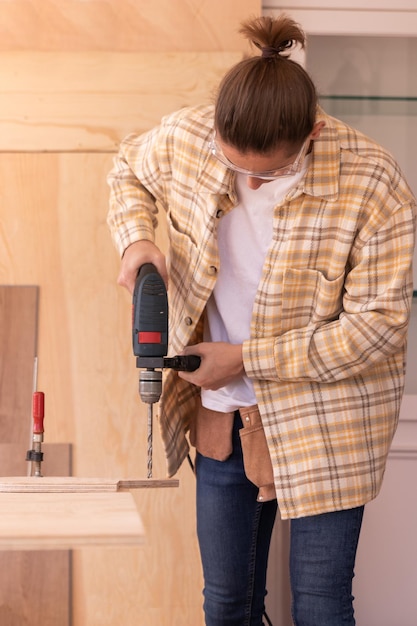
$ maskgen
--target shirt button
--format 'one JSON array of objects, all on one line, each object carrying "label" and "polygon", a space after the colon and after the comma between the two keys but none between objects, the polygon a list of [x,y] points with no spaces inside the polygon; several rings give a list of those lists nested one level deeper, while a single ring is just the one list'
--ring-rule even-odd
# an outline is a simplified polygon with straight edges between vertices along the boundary
[{"label": "shirt button", "polygon": [[184,321],[187,326],[191,326],[192,324],[192,318],[187,316]]},{"label": "shirt button", "polygon": [[208,269],[208,274],[211,275],[215,275],[217,272],[217,268],[214,266],[209,266]]}]

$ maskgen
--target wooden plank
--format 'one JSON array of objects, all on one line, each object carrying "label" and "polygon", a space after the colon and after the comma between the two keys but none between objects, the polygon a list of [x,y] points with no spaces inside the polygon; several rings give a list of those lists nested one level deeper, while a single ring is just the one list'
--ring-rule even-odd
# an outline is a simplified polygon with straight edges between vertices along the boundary
[{"label": "wooden plank", "polygon": [[28,441],[31,418],[31,411],[34,363],[36,352],[37,331],[38,287],[34,286],[10,286],[0,285],[0,439],[1,443]]},{"label": "wooden plank", "polygon": [[66,477],[4,477],[0,478],[0,493],[93,493],[114,492],[141,489],[178,487],[180,482],[176,479],[129,479],[123,480],[107,478],[88,478]]},{"label": "wooden plank", "polygon": [[131,493],[0,493],[0,550],[56,550],[77,548],[89,546],[140,545],[144,540],[144,528]]},{"label": "wooden plank", "polygon": [[218,49],[225,41],[234,49],[242,48],[242,39],[237,32],[237,20],[253,13],[260,13],[262,2],[253,0],[239,0],[239,5],[221,0],[178,2],[171,0],[159,0],[157,5],[149,0],[93,0],[85,1],[63,0],[15,0],[7,2],[0,2],[0,49],[43,50],[105,50],[109,48],[122,51],[137,50],[169,51],[176,50],[194,50],[207,51]]},{"label": "wooden plank", "polygon": [[179,479],[126,479],[118,481],[118,491],[143,489],[162,488],[179,487]]},{"label": "wooden plank", "polygon": [[[26,445],[22,443],[0,443],[0,477],[11,477],[16,476],[20,477],[29,476],[31,468],[29,462],[25,460],[27,451],[31,446],[30,438],[28,435]],[[71,473],[72,460],[71,459],[71,445],[63,443],[49,443],[47,442],[41,445],[44,453],[44,459],[42,463],[42,472],[45,476],[68,477]],[[28,422],[28,433],[30,427]]]},{"label": "wooden plank", "polygon": [[[0,598],[0,626],[73,626],[70,620],[70,605],[71,595],[68,572],[71,568],[71,551],[12,551],[2,552],[8,559],[1,577]],[[4,563],[2,558],[1,566],[3,569]]]},{"label": "wooden plank", "polygon": [[0,151],[115,151],[123,138],[132,131],[142,132],[159,123],[162,116],[184,106],[209,102],[224,72],[242,57],[241,52],[161,53],[46,53],[32,51],[25,53],[4,52],[0,54],[0,82],[2,86],[2,96],[0,100]]}]

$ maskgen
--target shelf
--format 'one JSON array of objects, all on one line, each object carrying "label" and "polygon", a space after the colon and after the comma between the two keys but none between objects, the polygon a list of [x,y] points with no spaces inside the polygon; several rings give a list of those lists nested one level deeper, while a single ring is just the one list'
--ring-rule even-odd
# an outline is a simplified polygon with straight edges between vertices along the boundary
[{"label": "shelf", "polygon": [[396,116],[417,116],[417,97],[384,96],[348,95],[332,95],[319,95],[319,100],[323,104],[323,108],[331,115],[373,115]]}]

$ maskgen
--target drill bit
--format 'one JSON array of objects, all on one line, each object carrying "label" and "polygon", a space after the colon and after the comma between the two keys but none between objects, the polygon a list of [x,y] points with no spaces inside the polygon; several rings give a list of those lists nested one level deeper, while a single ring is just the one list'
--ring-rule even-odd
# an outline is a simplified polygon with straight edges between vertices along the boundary
[{"label": "drill bit", "polygon": [[153,404],[157,403],[160,399],[162,390],[162,372],[151,368],[146,370],[141,371],[139,379],[139,394],[142,401],[148,405],[147,438],[147,454],[148,458],[147,467],[147,477],[152,478],[153,437]]},{"label": "drill bit", "polygon": [[153,448],[153,404],[149,403],[148,406],[148,410],[147,433],[147,477],[148,479],[152,478],[152,470]]}]

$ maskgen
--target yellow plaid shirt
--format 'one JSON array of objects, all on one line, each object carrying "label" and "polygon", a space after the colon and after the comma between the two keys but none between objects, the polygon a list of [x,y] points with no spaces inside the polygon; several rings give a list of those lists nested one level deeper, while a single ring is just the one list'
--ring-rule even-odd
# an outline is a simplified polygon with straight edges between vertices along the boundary
[{"label": "yellow plaid shirt", "polygon": [[[242,347],[246,373],[253,381],[274,469],[276,491],[282,519],[356,507],[374,498],[380,489],[388,452],[397,424],[404,383],[406,341],[412,291],[411,268],[415,227],[415,200],[392,156],[375,142],[318,109],[318,117],[327,123],[313,147],[311,164],[304,178],[275,209],[271,240],[254,304],[250,336]],[[160,126],[141,136],[132,134],[123,141],[108,180],[111,190],[108,224],[120,255],[133,241],[154,238],[158,210],[166,210],[169,239],[170,354],[178,353],[186,346],[202,340],[203,312],[220,270],[216,234],[217,222],[237,204],[233,174],[210,153],[208,145],[213,131],[213,107],[207,106],[181,110],[163,119]],[[159,421],[167,457],[168,475],[175,474],[189,450],[186,436],[199,389],[181,380],[174,371],[166,371]]]}]

